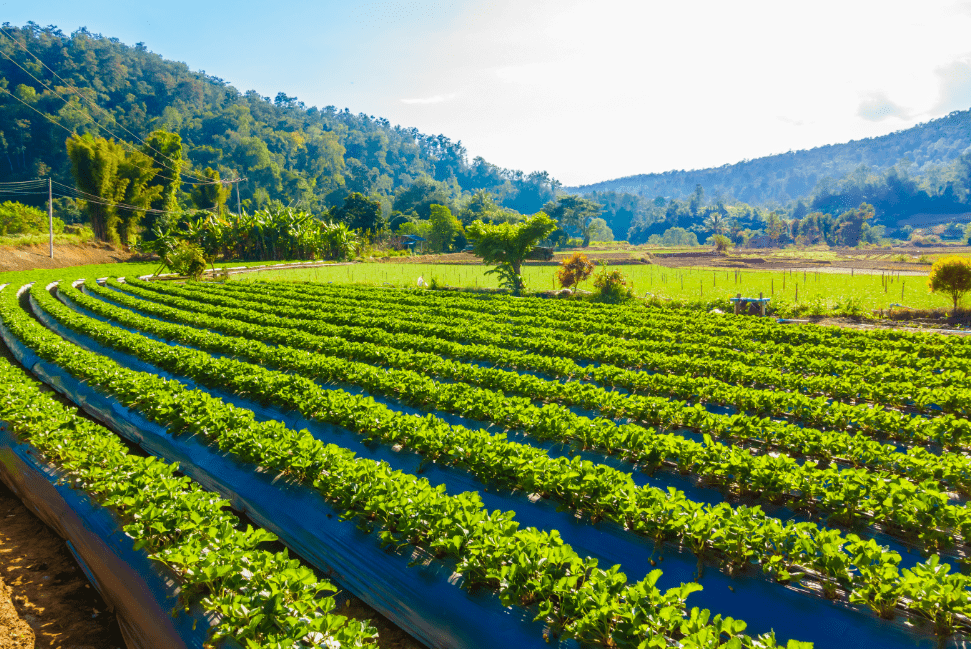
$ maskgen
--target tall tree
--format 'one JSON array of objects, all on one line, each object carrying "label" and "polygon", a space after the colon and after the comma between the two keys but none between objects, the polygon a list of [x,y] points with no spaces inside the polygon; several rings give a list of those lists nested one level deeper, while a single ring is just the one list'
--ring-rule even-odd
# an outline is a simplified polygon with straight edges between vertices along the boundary
[{"label": "tall tree", "polygon": [[122,196],[121,203],[141,209],[118,208],[117,212],[119,219],[117,227],[119,238],[122,244],[127,245],[134,243],[134,239],[138,232],[140,223],[145,213],[162,194],[164,186],[151,184],[157,174],[157,170],[152,164],[152,159],[138,151],[129,151],[119,165],[117,185],[118,191]]},{"label": "tall tree", "polygon": [[[141,149],[143,153],[151,159],[151,165],[159,171],[148,185],[160,188],[160,192],[152,201],[150,206],[153,210],[175,213],[178,209],[178,202],[177,198],[181,183],[179,179],[184,164],[182,139],[179,135],[161,130],[156,130],[149,135]],[[153,230],[158,226],[164,231],[171,220],[167,215],[149,212],[143,219],[146,238],[151,238]]]},{"label": "tall tree", "polygon": [[73,136],[66,141],[67,150],[76,184],[81,191],[101,199],[86,201],[87,210],[95,236],[100,240],[108,242],[120,242],[117,227],[120,220],[114,204],[122,201],[124,197],[124,186],[119,188],[118,171],[125,158],[123,146],[113,141],[86,134],[82,136]]},{"label": "tall tree", "polygon": [[346,197],[342,206],[332,209],[330,213],[331,217],[334,221],[345,223],[350,230],[355,230],[376,232],[384,226],[385,222],[381,214],[381,205],[379,201],[373,200],[358,192],[353,192]]},{"label": "tall tree", "polygon": [[190,195],[192,201],[197,209],[211,210],[215,208],[217,212],[221,212],[231,190],[229,187],[220,182],[220,175],[218,171],[206,166],[202,175],[207,184],[196,185],[192,190]]},{"label": "tall tree", "polygon": [[432,204],[430,208],[431,214],[430,219],[429,244],[434,251],[449,252],[452,248],[452,244],[458,236],[464,234],[462,225],[446,206]]},{"label": "tall tree", "polygon": [[567,195],[547,203],[542,211],[555,220],[564,228],[582,236],[584,240],[584,245],[589,245],[589,226],[592,220],[598,217],[604,208],[594,201],[575,195]]}]

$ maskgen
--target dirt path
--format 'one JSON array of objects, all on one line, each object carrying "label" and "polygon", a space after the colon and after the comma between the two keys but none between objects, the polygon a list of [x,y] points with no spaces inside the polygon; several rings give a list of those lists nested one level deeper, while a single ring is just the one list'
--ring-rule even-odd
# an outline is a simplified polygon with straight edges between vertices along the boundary
[{"label": "dirt path", "polygon": [[126,261],[133,255],[121,249],[104,243],[90,242],[85,244],[75,245],[55,245],[54,260],[50,258],[48,245],[38,245],[18,247],[0,246],[0,271],[20,271],[38,269],[49,269],[88,264],[105,264]]},{"label": "dirt path", "polygon": [[[0,483],[0,577],[10,589],[13,613],[21,619],[20,629],[26,624],[36,638],[36,642],[4,645],[0,637],[0,649],[35,646],[39,649],[120,649],[125,647],[115,616],[109,612],[102,598],[90,584],[63,540],[28,510],[6,486]],[[0,631],[4,627],[0,612]]]},{"label": "dirt path", "polygon": [[29,624],[21,618],[13,604],[11,590],[0,578],[0,649],[33,649],[35,645],[35,637]]}]

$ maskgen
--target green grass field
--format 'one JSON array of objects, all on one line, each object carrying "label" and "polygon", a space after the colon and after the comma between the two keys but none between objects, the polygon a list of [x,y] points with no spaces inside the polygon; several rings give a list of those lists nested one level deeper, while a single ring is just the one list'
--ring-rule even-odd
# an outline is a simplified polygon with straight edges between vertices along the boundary
[{"label": "green grass field", "polygon": [[[950,299],[928,292],[926,276],[891,276],[780,271],[720,270],[693,268],[669,268],[651,265],[611,266],[620,270],[632,281],[636,295],[654,294],[660,297],[691,301],[699,300],[726,299],[739,293],[746,297],[758,297],[760,292],[776,301],[795,302],[802,304],[818,301],[829,308],[855,300],[858,306],[868,310],[886,308],[893,303],[921,309],[949,307]],[[238,277],[242,281],[274,280],[349,283],[415,287],[419,276],[429,283],[432,279],[447,286],[497,288],[495,276],[485,276],[486,266],[477,265],[407,264],[356,264],[351,266],[261,272]],[[526,266],[523,271],[527,286],[531,290],[555,289],[555,266]],[[593,290],[592,279],[580,285],[580,289]]]}]

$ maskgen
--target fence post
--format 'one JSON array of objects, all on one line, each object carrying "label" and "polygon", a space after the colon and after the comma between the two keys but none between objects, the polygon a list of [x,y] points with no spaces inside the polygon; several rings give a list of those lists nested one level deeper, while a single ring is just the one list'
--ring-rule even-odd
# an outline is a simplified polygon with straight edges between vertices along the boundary
[{"label": "fence post", "polygon": [[741,297],[741,293],[737,293],[736,300],[734,304],[734,313],[735,315],[739,315],[740,309]]},{"label": "fence post", "polygon": [[765,315],[765,304],[763,300],[763,294],[761,291],[759,295],[760,303],[760,315],[764,317]]}]

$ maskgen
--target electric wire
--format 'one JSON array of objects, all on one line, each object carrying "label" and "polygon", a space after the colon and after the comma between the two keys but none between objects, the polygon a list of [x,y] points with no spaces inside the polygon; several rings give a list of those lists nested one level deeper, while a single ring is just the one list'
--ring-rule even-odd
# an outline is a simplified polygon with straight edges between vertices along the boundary
[{"label": "electric wire", "polygon": [[[66,127],[49,115],[28,104],[5,88],[0,85],[0,91],[4,92],[11,97],[40,115],[65,131],[76,137],[80,137],[76,132]],[[224,181],[222,180],[203,183],[190,183],[156,173],[155,178],[160,178],[184,184],[201,185],[211,185],[228,183],[233,181]],[[134,164],[137,168],[147,170],[156,168]]]},{"label": "electric wire", "polygon": [[[38,62],[56,78],[62,82],[78,97],[103,113],[125,132],[156,153],[174,164],[175,160],[147,144],[147,143],[116,120],[111,113],[86,97],[73,85],[61,77],[23,44],[11,35],[0,25],[0,32]],[[38,79],[3,52],[0,52],[8,59],[49,90],[68,103],[61,95]],[[206,182],[204,178],[185,172],[180,171],[162,164],[174,172],[202,182],[198,184],[215,184]],[[120,141],[123,140],[105,127],[100,125]]]}]

